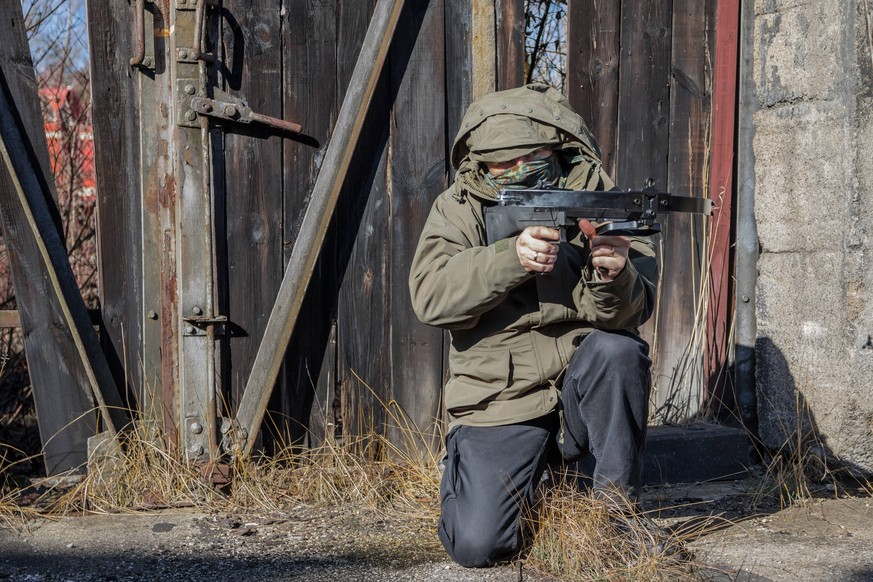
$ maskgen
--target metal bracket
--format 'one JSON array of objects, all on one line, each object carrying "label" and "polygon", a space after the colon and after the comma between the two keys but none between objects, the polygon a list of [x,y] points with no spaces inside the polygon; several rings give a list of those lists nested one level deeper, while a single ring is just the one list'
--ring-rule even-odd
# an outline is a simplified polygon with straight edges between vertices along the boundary
[{"label": "metal bracket", "polygon": [[194,315],[196,316],[183,317],[184,326],[183,335],[188,336],[206,336],[209,327],[213,327],[213,336],[222,336],[226,334],[226,325],[229,319],[225,316],[218,316]]},{"label": "metal bracket", "polygon": [[201,443],[202,439],[200,436],[206,429],[203,419],[196,416],[187,416],[184,423],[186,432],[195,435],[199,438],[192,439],[186,452],[186,455],[189,460],[196,462],[203,460],[207,452]]},{"label": "metal bracket", "polygon": [[197,92],[197,85],[199,81],[195,79],[177,79],[176,84],[177,125],[181,127],[199,128],[200,124],[198,118],[197,113],[192,107],[191,97],[195,96]]},{"label": "metal bracket", "polygon": [[193,48],[188,48],[182,47],[176,49],[176,61],[183,63],[198,63],[197,54]]}]

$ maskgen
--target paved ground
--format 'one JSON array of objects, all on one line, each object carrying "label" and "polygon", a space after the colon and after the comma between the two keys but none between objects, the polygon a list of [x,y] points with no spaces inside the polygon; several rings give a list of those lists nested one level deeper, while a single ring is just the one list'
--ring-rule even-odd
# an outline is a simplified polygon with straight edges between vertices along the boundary
[{"label": "paved ground", "polygon": [[[737,482],[705,485],[677,486],[662,492],[650,491],[650,505],[667,506],[669,501],[679,506],[672,517],[660,521],[675,526],[692,523],[704,515],[725,515],[724,527],[701,536],[693,545],[697,559],[723,573],[715,579],[746,581],[873,582],[873,500],[868,496],[853,497],[829,494],[827,487],[818,492],[818,499],[803,505],[780,510],[776,507],[750,515],[744,508],[748,501],[748,483]],[[720,523],[714,522],[711,527],[717,527]],[[651,499],[660,495],[661,499]]]},{"label": "paved ground", "polygon": [[873,581],[873,509],[869,499],[838,499],[816,502],[807,507],[798,507],[744,521],[726,530],[704,538],[695,545],[700,559],[708,563],[723,565],[727,571],[743,570],[738,580],[809,581],[850,581],[854,582]]},{"label": "paved ground", "polygon": [[[517,567],[467,571],[449,562],[441,551],[431,526],[403,520],[382,520],[336,511],[313,511],[301,508],[285,516],[211,514],[183,509],[133,514],[90,515],[32,522],[21,531],[0,530],[0,580],[23,581],[230,580],[385,581],[519,581]],[[869,498],[828,499],[772,513],[743,518],[732,515],[736,523],[702,537],[693,546],[699,559],[716,568],[706,571],[705,580],[774,581],[873,581],[873,501]],[[713,486],[679,487],[649,492],[649,504],[680,505],[679,509],[665,512],[659,522],[670,527],[684,526],[712,513],[714,506],[730,516],[733,502],[748,495],[739,485],[720,484]],[[525,581],[538,579],[531,572],[523,571]]]}]

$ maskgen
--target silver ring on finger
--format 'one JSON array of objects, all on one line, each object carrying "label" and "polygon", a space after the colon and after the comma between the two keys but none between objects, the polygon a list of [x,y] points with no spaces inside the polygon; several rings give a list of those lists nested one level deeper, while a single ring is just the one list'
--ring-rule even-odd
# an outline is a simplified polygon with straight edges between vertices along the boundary
[{"label": "silver ring on finger", "polygon": [[534,257],[534,261],[538,263],[540,262],[539,259],[539,252],[536,252]]}]

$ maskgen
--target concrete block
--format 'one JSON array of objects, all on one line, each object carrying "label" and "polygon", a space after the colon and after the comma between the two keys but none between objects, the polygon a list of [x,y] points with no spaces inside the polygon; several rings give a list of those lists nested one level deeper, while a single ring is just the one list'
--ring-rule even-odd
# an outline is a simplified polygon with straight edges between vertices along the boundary
[{"label": "concrete block", "polygon": [[686,427],[660,426],[649,427],[644,458],[643,484],[684,483],[742,478],[746,474],[751,463],[750,445],[744,430],[711,424],[699,424]]}]

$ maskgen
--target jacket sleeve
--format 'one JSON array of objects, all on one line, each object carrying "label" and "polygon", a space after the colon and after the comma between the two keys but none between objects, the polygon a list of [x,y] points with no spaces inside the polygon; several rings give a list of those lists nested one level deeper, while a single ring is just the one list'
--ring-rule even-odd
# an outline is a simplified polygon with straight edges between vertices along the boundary
[{"label": "jacket sleeve", "polygon": [[589,321],[595,328],[611,330],[635,328],[646,322],[651,316],[655,308],[659,272],[653,246],[649,239],[633,238],[631,244],[628,261],[625,267],[613,281],[605,282],[597,280],[589,259],[583,270],[581,281],[574,291],[574,302],[582,319]]},{"label": "jacket sleeve", "polygon": [[448,329],[468,329],[476,325],[480,316],[504,300],[508,292],[532,276],[522,268],[515,251],[516,236],[485,247],[476,227],[476,219],[470,202],[459,203],[450,197],[442,196],[434,204],[425,225],[414,256],[409,278],[409,285],[413,309],[421,322]]}]

